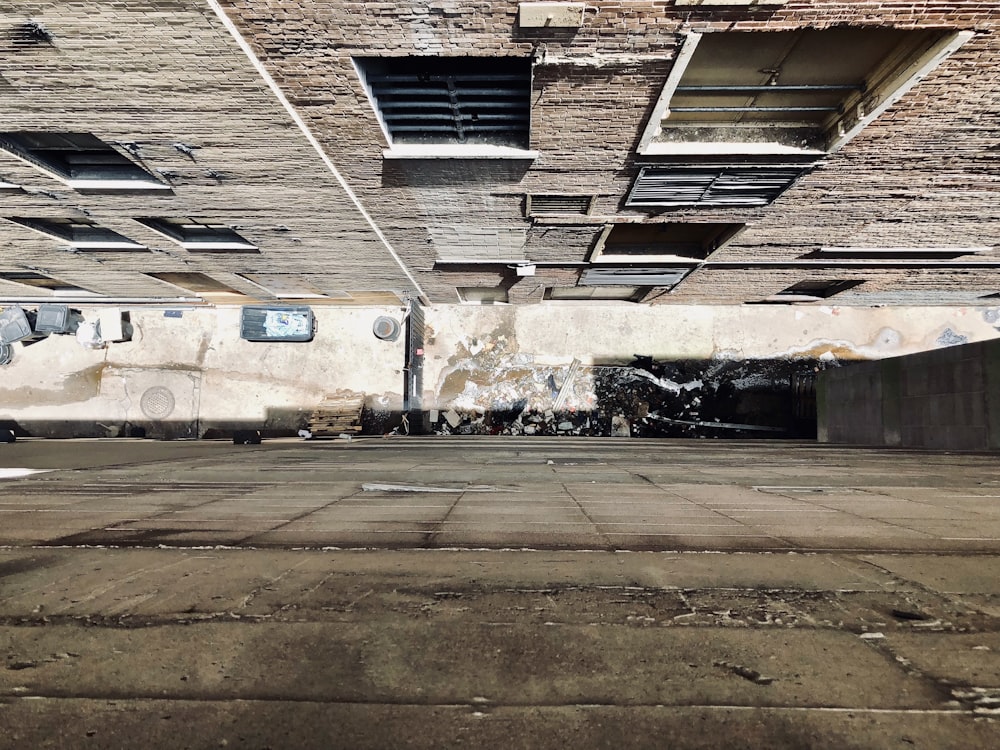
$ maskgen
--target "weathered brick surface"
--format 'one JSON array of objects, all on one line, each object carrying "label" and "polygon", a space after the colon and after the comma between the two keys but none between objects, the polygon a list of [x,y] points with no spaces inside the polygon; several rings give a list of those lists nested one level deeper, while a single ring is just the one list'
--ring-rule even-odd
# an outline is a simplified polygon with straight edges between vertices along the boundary
[{"label": "weathered brick surface", "polygon": [[[284,87],[306,109],[321,91],[335,98],[311,119],[333,156],[352,154],[347,169],[362,195],[379,205],[379,216],[408,261],[421,270],[433,268],[434,252],[425,228],[441,222],[508,228],[526,222],[511,196],[534,192],[596,195],[595,212],[577,227],[536,223],[528,234],[525,255],[534,261],[578,263],[587,259],[603,222],[628,218],[655,221],[737,221],[748,228],[714,259],[736,261],[797,259],[824,245],[899,246],[996,245],[1000,227],[996,157],[1000,100],[994,80],[1000,50],[995,32],[1000,13],[995,2],[791,2],[776,8],[679,7],[670,2],[598,2],[590,5],[580,30],[527,30],[515,26],[516,3],[349,3],[314,0],[293,3],[226,0],[227,9]],[[824,28],[837,25],[967,28],[981,33],[867,130],[771,206],[760,209],[640,211],[623,209],[624,199],[642,163],[634,149],[685,30]],[[482,179],[470,178],[461,165],[409,164],[401,168],[381,161],[382,135],[348,60],[352,55],[533,55],[532,145],[541,155],[523,170],[475,170]],[[994,285],[995,270],[928,271],[868,269],[864,291],[840,296],[845,304],[878,302],[874,290],[916,301],[968,301]],[[828,270],[800,271],[707,269],[656,301],[738,302],[778,290],[804,277],[832,275]],[[447,298],[452,286],[474,284],[476,275],[441,273],[420,276],[431,293]],[[511,299],[532,299],[518,290],[540,283],[538,276],[512,286]],[[567,268],[558,273],[571,284],[577,271]]]},{"label": "weathered brick surface", "polygon": [[[968,304],[969,300],[1000,292],[1000,276],[996,269],[914,268],[855,267],[851,268],[816,267],[787,268],[702,268],[691,273],[684,282],[667,295],[668,301],[695,304],[707,297],[726,303],[756,302],[803,281],[814,280],[863,280],[863,284],[829,298],[832,304],[918,304],[923,297],[931,295],[941,303],[955,303]],[[989,304],[990,300],[981,300],[978,304]]]},{"label": "weathered brick surface", "polygon": [[[777,7],[678,6],[672,1],[590,2],[581,29],[519,29],[516,3],[454,0],[359,2],[343,0],[221,0],[222,5],[433,302],[455,302],[457,286],[510,284],[511,301],[536,302],[547,285],[573,285],[604,223],[622,220],[739,222],[747,228],[711,260],[743,263],[798,260],[822,246],[990,246],[1000,262],[1000,88],[995,83],[1000,54],[1000,6],[994,2],[789,2]],[[20,4],[5,26],[36,18],[53,30],[55,46],[1,47],[4,127],[85,129],[113,141],[136,142],[149,166],[169,173],[176,188],[172,196],[80,196],[0,153],[0,177],[51,194],[3,195],[6,215],[55,215],[72,207],[87,208],[95,219],[163,252],[138,255],[68,255],[28,230],[0,225],[4,270],[33,266],[106,293],[157,294],[164,287],[141,276],[142,270],[201,271],[243,290],[237,272],[286,272],[304,275],[333,289],[410,289],[403,273],[330,176],[209,9],[200,0]],[[636,156],[636,146],[686,31],[817,28],[840,25],[970,29],[978,34],[865,131],[771,205],[760,209],[632,210],[623,203],[641,166],[656,160]],[[355,56],[532,56],[533,61],[531,142],[536,160],[383,160],[387,143],[352,62]],[[807,278],[865,277],[869,283],[837,297],[843,304],[973,302],[985,291],[996,291],[999,270],[756,269],[705,267],[668,294],[650,293],[651,302],[744,302]],[[262,249],[261,255],[193,256],[130,221],[130,216],[188,214],[231,220]],[[559,222],[524,218],[525,193],[597,196],[591,215]],[[470,260],[487,258],[494,242],[505,249],[496,266],[442,266],[436,261],[467,241]],[[509,239],[522,233],[524,258],[542,263],[535,277],[514,278],[507,262],[518,256]],[[192,161],[172,147],[175,141],[199,146]]]},{"label": "weathered brick surface", "polygon": [[[58,241],[5,221],[0,222],[0,272],[34,269],[99,293],[121,296],[177,296],[186,292],[142,275],[146,272],[202,272],[238,290],[268,296],[236,274],[300,272],[326,290],[394,290],[402,294],[414,288],[206,3],[194,1],[130,0],[126,2],[24,2],[0,15],[0,130],[85,131],[112,143],[134,143],[142,164],[173,187],[165,194],[81,194],[4,152],[0,152],[0,179],[22,186],[23,192],[1,194],[2,216],[87,217],[151,248],[152,252],[68,253]],[[133,220],[149,216],[191,216],[227,222],[262,250],[259,254],[193,254]],[[31,18],[51,32],[52,44],[15,45],[8,31]],[[25,287],[0,281],[0,296],[26,294]]]}]

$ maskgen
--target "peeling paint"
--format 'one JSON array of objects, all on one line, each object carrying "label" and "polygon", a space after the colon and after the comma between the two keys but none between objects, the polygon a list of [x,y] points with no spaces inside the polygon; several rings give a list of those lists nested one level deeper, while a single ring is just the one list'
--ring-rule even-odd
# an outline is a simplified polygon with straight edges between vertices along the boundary
[{"label": "peeling paint", "polygon": [[949,327],[947,328],[937,337],[936,342],[939,346],[944,347],[958,345],[968,343],[968,337],[957,333]]}]

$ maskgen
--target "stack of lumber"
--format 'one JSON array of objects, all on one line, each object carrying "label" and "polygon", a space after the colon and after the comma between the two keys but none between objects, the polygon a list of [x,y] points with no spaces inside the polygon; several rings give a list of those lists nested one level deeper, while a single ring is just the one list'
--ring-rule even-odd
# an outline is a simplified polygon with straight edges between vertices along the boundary
[{"label": "stack of lumber", "polygon": [[358,434],[362,428],[362,415],[365,398],[364,394],[356,395],[340,397],[329,397],[325,399],[311,412],[308,422],[308,429],[314,438],[319,437],[336,437],[342,434]]}]

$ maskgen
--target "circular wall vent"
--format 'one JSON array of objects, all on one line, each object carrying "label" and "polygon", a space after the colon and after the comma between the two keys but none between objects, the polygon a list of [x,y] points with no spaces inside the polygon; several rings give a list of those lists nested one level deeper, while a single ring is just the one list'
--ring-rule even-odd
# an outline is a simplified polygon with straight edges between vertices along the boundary
[{"label": "circular wall vent", "polygon": [[375,321],[373,327],[374,334],[377,338],[388,341],[393,341],[397,339],[400,333],[401,328],[399,322],[392,318],[385,316],[379,316]]},{"label": "circular wall vent", "polygon": [[173,411],[175,406],[175,398],[170,390],[161,386],[155,386],[146,390],[140,398],[140,409],[146,417],[152,420],[159,420],[167,418]]}]

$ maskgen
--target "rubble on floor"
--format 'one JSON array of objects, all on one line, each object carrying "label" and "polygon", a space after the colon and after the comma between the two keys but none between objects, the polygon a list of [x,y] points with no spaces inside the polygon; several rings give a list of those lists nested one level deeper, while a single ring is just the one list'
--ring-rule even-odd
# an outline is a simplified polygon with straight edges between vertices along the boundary
[{"label": "rubble on floor", "polygon": [[566,435],[590,436],[745,438],[806,438],[815,436],[815,411],[812,378],[821,369],[837,365],[836,361],[811,359],[654,361],[651,357],[639,356],[629,365],[582,365],[577,359],[567,365],[537,364],[531,355],[520,353],[507,354],[491,357],[474,356],[459,363],[448,373],[443,385],[441,409],[430,413],[431,429],[437,434]]}]

